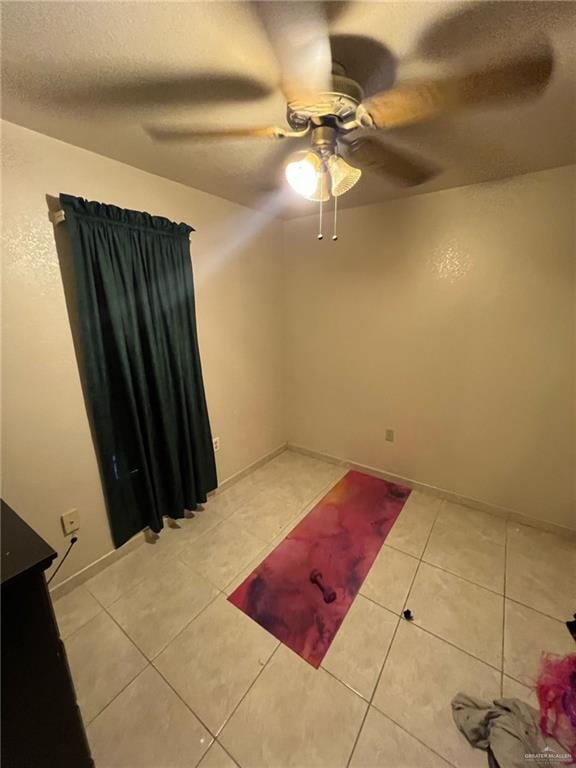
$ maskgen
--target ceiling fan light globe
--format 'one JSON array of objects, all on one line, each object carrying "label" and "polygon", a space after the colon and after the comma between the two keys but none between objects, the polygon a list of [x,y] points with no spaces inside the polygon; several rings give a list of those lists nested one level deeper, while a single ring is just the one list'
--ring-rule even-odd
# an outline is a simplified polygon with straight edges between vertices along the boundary
[{"label": "ceiling fan light globe", "polygon": [[295,159],[288,163],[285,169],[285,175],[288,182],[295,192],[305,198],[310,199],[316,189],[318,182],[318,170],[310,155],[314,156],[309,152],[305,157]]},{"label": "ceiling fan light globe", "polygon": [[338,197],[349,191],[359,180],[362,174],[362,171],[346,162],[343,158],[333,154],[327,161],[327,165],[331,179],[331,192],[334,197]]},{"label": "ceiling fan light globe", "polygon": [[317,202],[321,201],[326,203],[330,198],[330,175],[325,171],[319,171],[317,174],[317,182],[313,192],[307,199]]}]

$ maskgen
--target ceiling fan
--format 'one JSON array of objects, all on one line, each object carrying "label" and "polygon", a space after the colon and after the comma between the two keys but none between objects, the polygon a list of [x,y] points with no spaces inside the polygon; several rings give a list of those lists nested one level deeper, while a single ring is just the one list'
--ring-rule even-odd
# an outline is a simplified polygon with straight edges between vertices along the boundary
[{"label": "ceiling fan", "polygon": [[164,141],[181,141],[201,139],[265,138],[278,140],[310,138],[310,148],[291,156],[285,170],[287,179],[294,190],[307,199],[322,202],[345,193],[358,182],[363,168],[382,173],[402,185],[419,185],[432,178],[437,172],[432,166],[382,142],[380,136],[383,131],[424,121],[465,108],[504,104],[510,100],[535,96],[546,87],[553,70],[553,53],[549,44],[526,52],[517,58],[479,71],[432,80],[408,81],[366,97],[360,83],[348,76],[344,67],[332,58],[325,14],[325,4],[313,2],[266,2],[252,4],[266,33],[282,73],[280,87],[287,103],[287,127],[272,126],[214,129],[180,127],[148,126],[147,130],[153,139]]}]

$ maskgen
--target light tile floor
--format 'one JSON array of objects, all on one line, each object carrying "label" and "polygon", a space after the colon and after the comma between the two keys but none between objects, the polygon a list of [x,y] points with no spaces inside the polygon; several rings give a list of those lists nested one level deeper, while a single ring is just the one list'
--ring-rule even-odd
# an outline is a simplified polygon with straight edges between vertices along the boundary
[{"label": "light tile floor", "polygon": [[[226,600],[229,594],[347,470],[294,452],[285,452],[212,499],[192,517],[165,529],[156,544],[144,544],[54,603],[97,768],[315,768],[426,768],[486,766],[486,754],[470,748],[451,722],[450,699],[460,690],[483,697],[518,696],[534,704],[532,689],[542,650],[565,654],[575,649],[563,623],[576,608],[576,546],[572,541],[413,491],[319,670],[314,670]],[[414,612],[413,624],[398,618],[406,606]]]}]

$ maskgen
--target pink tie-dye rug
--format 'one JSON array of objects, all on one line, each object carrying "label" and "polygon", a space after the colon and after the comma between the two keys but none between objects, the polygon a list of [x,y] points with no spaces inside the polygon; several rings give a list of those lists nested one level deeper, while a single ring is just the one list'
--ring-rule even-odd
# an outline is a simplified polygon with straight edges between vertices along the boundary
[{"label": "pink tie-dye rug", "polygon": [[317,669],[320,664],[410,493],[409,489],[363,473],[350,470],[227,599]]}]

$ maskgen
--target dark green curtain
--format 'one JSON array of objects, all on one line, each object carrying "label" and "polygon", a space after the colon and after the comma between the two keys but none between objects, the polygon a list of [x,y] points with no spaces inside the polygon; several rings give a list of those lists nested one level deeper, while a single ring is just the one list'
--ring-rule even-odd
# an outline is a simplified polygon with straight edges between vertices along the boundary
[{"label": "dark green curtain", "polygon": [[180,519],[186,509],[194,509],[217,484],[212,439],[205,398],[197,338],[193,280],[188,238],[193,228],[163,218],[62,194],[60,198],[71,238],[85,390],[89,406],[114,543],[119,546],[148,525],[156,533],[163,528],[163,516]]}]

